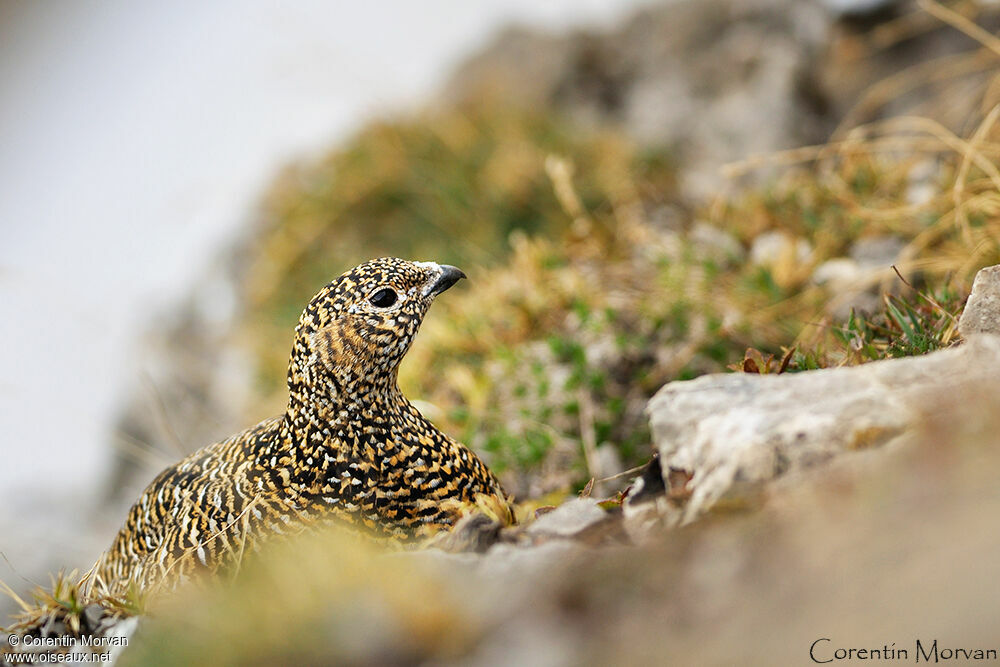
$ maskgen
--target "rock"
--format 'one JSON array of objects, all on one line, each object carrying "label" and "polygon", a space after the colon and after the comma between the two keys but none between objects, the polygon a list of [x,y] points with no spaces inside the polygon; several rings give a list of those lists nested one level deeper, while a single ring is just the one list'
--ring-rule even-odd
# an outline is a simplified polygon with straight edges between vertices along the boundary
[{"label": "rock", "polygon": [[1000,264],[982,269],[978,272],[974,281],[973,288],[959,321],[959,331],[963,337],[981,333],[1000,334]]},{"label": "rock", "polygon": [[535,538],[572,538],[608,518],[608,513],[598,507],[595,500],[587,498],[577,498],[561,505],[554,510],[544,514],[526,528],[525,533]]},{"label": "rock", "polygon": [[476,553],[484,553],[494,544],[499,541],[502,527],[500,523],[489,518],[484,515],[476,513],[462,518],[452,530],[440,533],[430,544],[446,552],[455,553],[471,552]]},{"label": "rock", "polygon": [[119,620],[110,628],[104,632],[103,636],[112,638],[121,637],[124,641],[112,646],[110,650],[111,662],[106,664],[113,664],[117,662],[124,651],[126,651],[129,643],[134,636],[142,618],[135,616]]},{"label": "rock", "polygon": [[845,287],[863,280],[864,273],[857,261],[846,257],[838,257],[825,261],[814,270],[812,277],[813,284],[829,286],[832,291],[839,291]]},{"label": "rock", "polygon": [[860,366],[780,375],[718,374],[666,385],[653,398],[648,406],[654,443],[660,456],[665,487],[670,490],[670,475],[680,470],[692,475],[686,485],[691,494],[680,507],[665,510],[667,523],[688,523],[724,498],[741,503],[760,493],[762,483],[794,471],[802,470],[854,451],[886,446],[917,427],[930,397],[952,394],[958,386],[984,382],[1000,374],[1000,336],[983,335],[970,338],[963,346],[916,357],[878,361]]},{"label": "rock", "polygon": [[681,173],[681,189],[695,197],[713,197],[724,180],[718,167],[753,154],[822,141],[835,126],[822,92],[815,91],[810,75],[827,44],[832,17],[816,3],[791,0],[683,0],[645,8],[618,28],[610,31],[580,31],[566,35],[550,35],[526,29],[513,29],[500,34],[490,46],[457,69],[441,97],[447,102],[462,103],[496,97],[506,104],[558,108],[587,126],[618,125],[641,143],[670,147],[687,168]]},{"label": "rock", "polygon": [[837,257],[824,262],[815,269],[812,276],[812,282],[817,285],[833,285],[848,284],[859,279],[861,267],[855,260],[844,257]]},{"label": "rock", "polygon": [[787,257],[800,264],[808,262],[812,254],[812,249],[808,241],[802,238],[796,239],[781,231],[769,231],[761,234],[756,237],[750,249],[750,261],[755,264],[767,266],[773,266],[783,261]]},{"label": "rock", "polygon": [[658,533],[660,528],[666,527],[663,523],[663,517],[670,515],[668,491],[660,463],[659,455],[655,453],[653,458],[640,475],[633,483],[623,508],[625,532],[634,543],[641,544]]},{"label": "rock", "polygon": [[81,616],[81,631],[85,634],[92,634],[97,631],[100,623],[104,617],[106,611],[98,604],[89,604],[83,610]]},{"label": "rock", "polygon": [[551,570],[560,566],[575,556],[585,552],[584,547],[570,540],[553,540],[529,547],[508,544],[499,544],[481,557],[476,566],[477,571],[494,582],[500,588],[506,587],[509,592],[511,579],[510,575],[515,574],[529,581]]},{"label": "rock", "polygon": [[921,206],[930,203],[941,191],[940,182],[942,169],[938,159],[925,159],[915,163],[908,173],[908,182],[905,197],[906,202],[912,206]]},{"label": "rock", "polygon": [[61,637],[68,634],[67,626],[63,618],[56,614],[50,614],[47,620],[40,630],[40,636],[44,638]]},{"label": "rock", "polygon": [[873,313],[880,305],[880,287],[889,291],[899,284],[892,267],[905,247],[905,241],[895,236],[877,236],[858,240],[849,250],[849,257],[833,258],[821,264],[814,270],[811,279],[814,284],[826,286],[831,296],[826,309],[829,314],[838,320],[846,319],[852,310],[863,313]]},{"label": "rock", "polygon": [[715,263],[721,266],[728,266],[742,262],[746,254],[744,248],[736,237],[706,222],[696,222],[689,233],[688,238],[692,245],[697,256]]},{"label": "rock", "polygon": [[[480,600],[465,599],[482,611],[495,612],[503,607],[516,608],[537,594],[540,583],[549,579],[552,572],[562,570],[567,564],[586,552],[586,547],[571,540],[557,539],[530,545],[522,544],[499,543],[483,554],[445,552],[434,548],[385,554],[384,558],[394,561],[402,561],[406,569],[413,572],[427,572],[436,573],[453,580],[463,581],[467,584],[472,577],[476,578],[487,594]],[[463,588],[463,595],[469,591]]]},{"label": "rock", "polygon": [[[964,136],[964,125],[992,79],[988,66],[873,103],[869,91],[878,81],[945,55],[970,50],[969,37],[930,16],[909,16],[912,31],[903,36],[885,28],[898,14],[919,13],[905,0],[676,0],[647,7],[615,29],[553,34],[517,27],[498,34],[493,42],[458,68],[439,98],[444,105],[474,103],[490,99],[534,109],[554,108],[587,125],[619,127],[642,144],[669,148],[682,168],[679,177],[681,192],[695,199],[711,198],[731,183],[722,169],[730,163],[774,151],[828,141],[837,128],[852,127],[881,118],[908,115],[930,117]],[[995,12],[981,11],[975,19],[984,30],[994,32],[1000,20]],[[913,201],[924,201],[938,192],[934,184],[919,183],[912,191]],[[754,161],[751,170],[730,170],[729,175],[767,178],[770,174]]]},{"label": "rock", "polygon": [[864,269],[884,269],[889,268],[894,264],[907,244],[902,238],[891,236],[874,236],[860,239],[853,244],[849,252],[850,257]]}]

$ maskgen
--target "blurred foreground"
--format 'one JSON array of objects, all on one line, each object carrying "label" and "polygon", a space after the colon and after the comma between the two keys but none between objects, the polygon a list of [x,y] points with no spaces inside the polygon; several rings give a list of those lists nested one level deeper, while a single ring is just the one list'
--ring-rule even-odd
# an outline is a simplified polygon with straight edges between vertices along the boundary
[{"label": "blurred foreground", "polygon": [[716,515],[639,547],[588,548],[556,538],[527,550],[499,545],[483,556],[434,554],[376,555],[340,542],[323,540],[298,544],[291,553],[248,569],[240,586],[190,594],[159,608],[121,664],[270,664],[291,661],[303,664],[547,664],[808,664],[811,643],[823,637],[832,639],[823,649],[896,647],[914,656],[915,640],[945,648],[996,648],[995,619],[1000,607],[990,585],[1000,574],[995,554],[1000,545],[994,519],[1000,510],[999,383],[969,386],[950,396],[927,396],[925,424],[894,452],[872,452],[784,481],[758,512]]}]

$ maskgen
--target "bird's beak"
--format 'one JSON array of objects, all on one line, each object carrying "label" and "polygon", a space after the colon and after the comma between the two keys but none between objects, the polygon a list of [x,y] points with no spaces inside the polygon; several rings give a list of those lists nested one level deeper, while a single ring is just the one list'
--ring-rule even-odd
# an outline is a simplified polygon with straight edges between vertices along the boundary
[{"label": "bird's beak", "polygon": [[430,284],[427,289],[427,293],[435,296],[443,292],[451,287],[461,279],[467,278],[466,274],[456,267],[449,265],[440,265],[440,274]]}]

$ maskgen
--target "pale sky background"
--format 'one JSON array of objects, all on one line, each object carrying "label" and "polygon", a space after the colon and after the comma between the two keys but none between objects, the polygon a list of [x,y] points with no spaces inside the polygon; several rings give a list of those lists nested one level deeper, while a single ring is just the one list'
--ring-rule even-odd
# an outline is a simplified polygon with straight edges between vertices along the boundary
[{"label": "pale sky background", "polygon": [[81,523],[110,464],[112,421],[122,394],[143,375],[143,360],[135,343],[156,316],[186,293],[251,212],[263,185],[287,161],[324,151],[372,115],[417,105],[441,84],[450,68],[511,20],[558,30],[580,25],[613,24],[643,0],[444,0],[363,2],[234,0],[160,2],[0,0],[0,473],[0,550],[11,552],[19,534],[60,535],[51,525]]}]

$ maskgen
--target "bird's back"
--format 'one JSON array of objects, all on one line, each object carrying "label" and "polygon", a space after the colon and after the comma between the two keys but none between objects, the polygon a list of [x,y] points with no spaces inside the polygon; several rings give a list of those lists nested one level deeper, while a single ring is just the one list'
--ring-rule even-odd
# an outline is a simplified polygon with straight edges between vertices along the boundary
[{"label": "bird's back", "polygon": [[166,583],[170,587],[198,570],[216,571],[256,550],[264,537],[293,535],[308,528],[335,525],[378,542],[406,543],[424,538],[453,523],[485,496],[495,499],[494,506],[507,509],[507,501],[498,481],[474,453],[441,432],[406,401],[387,428],[362,446],[331,435],[307,461],[319,468],[320,456],[328,462],[328,483],[309,482],[308,487],[297,485],[296,480],[316,480],[315,471],[284,463],[289,449],[283,439],[282,416],[266,420],[251,429],[200,450],[160,473],[134,504],[114,542],[98,564],[97,575],[113,593],[124,594],[131,584],[148,591]]},{"label": "bird's back", "polygon": [[253,531],[246,529],[255,518],[250,502],[256,498],[248,477],[258,449],[275,438],[282,418],[276,417],[264,421],[250,429],[197,451],[159,474],[130,509],[125,522],[111,546],[98,564],[97,575],[113,592],[124,593],[130,584],[146,589],[168,580],[179,580],[199,567],[215,570],[227,553],[236,554],[253,547]]}]

